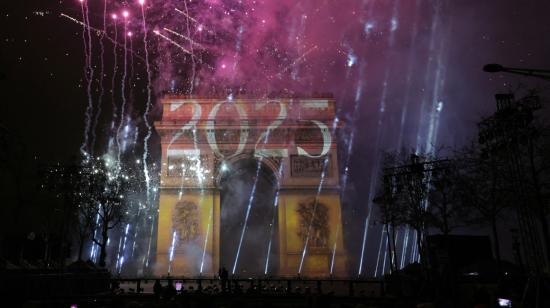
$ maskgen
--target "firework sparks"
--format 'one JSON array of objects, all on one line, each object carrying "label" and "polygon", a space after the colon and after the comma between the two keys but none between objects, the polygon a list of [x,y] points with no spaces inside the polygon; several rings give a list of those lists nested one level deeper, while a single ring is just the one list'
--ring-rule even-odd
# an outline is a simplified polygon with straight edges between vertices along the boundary
[{"label": "firework sparks", "polygon": [[[132,224],[131,235],[120,240],[121,249],[117,262],[119,271],[135,252],[148,268],[154,246],[154,223],[158,213],[155,194],[157,174],[152,157],[152,124],[156,96],[165,92],[192,97],[237,97],[241,94],[264,98],[279,91],[292,97],[317,91],[335,92],[339,104],[336,118],[351,119],[351,129],[342,136],[345,147],[338,163],[342,170],[339,182],[344,193],[358,186],[372,194],[376,184],[374,169],[379,167],[380,156],[369,157],[370,179],[366,184],[352,183],[355,172],[351,172],[353,152],[364,137],[360,132],[367,128],[375,141],[373,151],[379,152],[390,143],[387,139],[390,123],[397,123],[397,146],[405,145],[412,134],[419,149],[431,150],[438,137],[440,115],[446,102],[441,98],[446,83],[447,41],[441,39],[442,17],[437,9],[427,23],[420,19],[421,0],[407,6],[401,1],[392,1],[382,10],[375,10],[375,1],[345,1],[348,10],[337,10],[335,5],[325,1],[322,5],[310,1],[315,10],[291,1],[279,1],[262,5],[240,1],[215,4],[211,1],[179,2],[180,9],[174,7],[174,3],[139,0],[117,4],[106,0],[97,5],[81,0],[68,11],[82,10],[82,21],[63,13],[60,17],[81,26],[84,57],[83,87],[87,96],[82,153],[87,156],[103,150],[99,142],[104,138],[111,141],[106,152],[112,160],[112,171],[116,174],[115,165],[136,161],[131,155],[140,155],[139,164],[145,186],[145,201],[131,215],[137,215]],[[355,257],[360,275],[365,272],[364,259],[379,257],[378,275],[387,261],[382,252],[369,252],[369,242],[377,242],[377,236],[369,236],[371,225],[371,202],[359,227],[362,232],[361,255]],[[234,257],[233,273],[237,272],[241,248],[247,245],[247,226],[250,212],[258,199],[255,182],[248,197],[246,214]],[[405,230],[400,239],[400,267],[405,266],[411,249],[411,261],[419,258],[411,241],[414,235]],[[338,268],[336,258],[345,234],[340,225],[335,225],[336,234],[327,245],[331,251],[329,270],[331,274]],[[194,172],[201,185],[214,173],[210,165],[202,162],[199,155],[184,167]],[[393,92],[399,84],[407,81],[404,108],[399,109],[400,121],[390,121],[389,114],[395,110]],[[209,238],[215,228],[209,218],[200,258],[200,272],[207,271]],[[327,180],[326,160],[318,156],[324,163],[322,172],[311,188],[319,198]],[[430,43],[424,69],[414,62],[423,55],[415,44],[424,40]],[[409,36],[413,48],[402,59],[398,57],[401,36]],[[309,251],[309,226],[299,261],[298,273],[302,273]],[[186,131],[192,130],[196,151],[201,150],[202,127],[197,124]],[[412,80],[415,75],[425,76],[422,87],[432,89],[416,97],[416,88]],[[263,249],[267,248],[263,272],[267,275],[272,251],[271,235]],[[413,27],[408,29],[403,7],[414,8]],[[418,129],[409,129],[412,115],[421,117]],[[361,113],[373,112],[373,124],[364,123]],[[399,65],[408,69],[400,82],[395,69]],[[186,198],[183,175],[179,187],[179,199]],[[108,98],[111,92],[112,114],[102,106]],[[432,27],[425,34],[418,30],[430,23]],[[97,247],[91,246],[91,257],[97,257]],[[94,14],[93,7],[101,7],[103,14]],[[258,161],[257,175],[264,157],[256,157]],[[182,128],[173,138],[178,138],[185,133]],[[377,67],[375,59],[384,64],[398,63]],[[136,238],[145,238],[144,243],[136,244]],[[340,211],[336,220],[346,219]],[[300,148],[297,155],[308,153]],[[131,253],[125,251],[124,247],[131,247]],[[48,15],[35,11],[36,16]],[[172,248],[170,258],[176,257]],[[112,46],[112,54],[105,51]],[[137,45],[138,38],[144,42]]]},{"label": "firework sparks", "polygon": [[185,12],[182,11],[177,8],[175,8],[175,11],[183,15],[188,19],[200,25],[200,24],[197,20],[190,16]]},{"label": "firework sparks", "polygon": [[184,47],[168,37],[164,35],[157,30],[155,30],[154,33],[155,34],[165,40],[177,47],[185,53],[191,55],[192,55],[192,53]]},{"label": "firework sparks", "polygon": [[128,52],[127,45],[128,37],[127,33],[128,33],[127,27],[128,23],[127,18],[128,20],[129,15],[128,11],[123,11],[122,16],[123,14],[124,20],[124,30],[123,35],[124,39],[124,60],[123,73],[121,81],[121,98],[122,100],[120,116],[120,120],[118,128],[116,132],[116,138],[118,154],[117,158],[120,165],[121,161],[121,156],[122,148],[120,142],[120,133],[124,124],[126,103],[127,103],[126,94],[127,73],[128,61]]},{"label": "firework sparks", "polygon": [[168,28],[162,28],[166,31],[175,35],[188,41],[194,46],[198,47],[202,49],[207,49],[199,43],[196,42],[190,38],[182,34]]}]

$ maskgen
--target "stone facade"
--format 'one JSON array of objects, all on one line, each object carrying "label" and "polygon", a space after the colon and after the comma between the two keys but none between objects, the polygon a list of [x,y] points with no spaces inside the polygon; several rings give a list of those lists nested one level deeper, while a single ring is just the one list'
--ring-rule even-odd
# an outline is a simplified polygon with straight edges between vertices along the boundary
[{"label": "stone facade", "polygon": [[220,264],[220,183],[227,168],[244,159],[257,161],[271,171],[277,183],[278,192],[277,215],[278,233],[273,236],[278,245],[278,260],[277,273],[268,273],[277,276],[296,276],[300,270],[300,276],[322,277],[331,275],[346,276],[346,253],[343,247],[337,152],[335,138],[338,126],[334,124],[335,102],[331,99],[236,99],[229,101],[217,99],[200,99],[175,96],[167,96],[162,99],[163,116],[161,121],[155,123],[155,127],[161,138],[162,160],[156,263],[156,275],[166,275],[169,268],[172,276],[215,275]]}]

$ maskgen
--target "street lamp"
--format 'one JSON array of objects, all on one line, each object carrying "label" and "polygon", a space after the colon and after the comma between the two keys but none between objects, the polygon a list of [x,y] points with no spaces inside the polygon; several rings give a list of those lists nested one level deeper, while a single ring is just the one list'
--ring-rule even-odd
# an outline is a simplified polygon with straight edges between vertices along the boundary
[{"label": "street lamp", "polygon": [[535,69],[517,68],[513,68],[505,67],[499,64],[488,64],[483,67],[483,71],[490,73],[504,72],[514,74],[531,77],[534,77],[546,80],[550,80],[550,70]]}]

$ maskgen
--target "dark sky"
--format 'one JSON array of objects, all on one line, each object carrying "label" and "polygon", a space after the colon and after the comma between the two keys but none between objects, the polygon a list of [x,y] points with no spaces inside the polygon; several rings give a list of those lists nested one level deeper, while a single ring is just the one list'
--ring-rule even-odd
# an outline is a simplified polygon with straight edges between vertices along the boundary
[{"label": "dark sky", "polygon": [[[431,1],[427,0],[391,2],[379,1],[364,1],[371,11],[363,14],[360,5],[345,6],[353,1],[329,1],[270,1],[258,10],[258,21],[266,15],[272,31],[260,37],[254,32],[247,37],[250,49],[280,39],[278,35],[288,35],[290,25],[268,16],[281,16],[281,11],[296,3],[300,3],[297,14],[315,16],[316,3],[326,8],[318,20],[331,20],[334,13],[334,24],[314,24],[306,30],[308,46],[319,46],[319,52],[312,53],[311,65],[303,64],[311,76],[302,79],[303,91],[333,92],[342,105],[342,114],[350,124],[348,131],[355,131],[354,150],[350,153],[351,185],[359,191],[368,190],[377,150],[397,146],[393,141],[402,129],[406,135],[401,145],[414,146],[425,116],[419,106],[422,99],[433,97],[444,102],[437,143],[450,146],[458,145],[475,136],[475,124],[481,116],[494,110],[494,94],[521,84],[544,87],[546,83],[521,77],[486,74],[480,68],[487,63],[501,63],[510,67],[550,68],[550,0],[475,0]],[[87,100],[84,77],[82,27],[60,16],[62,12],[80,18],[80,4],[76,1],[20,0],[0,3],[0,71],[6,76],[0,83],[0,122],[26,146],[28,155],[37,157],[39,163],[65,161],[77,153],[83,139],[84,115]],[[177,55],[167,60],[163,53],[177,53],[153,38],[152,56],[155,66],[155,94],[165,90],[182,79]],[[136,75],[135,102],[144,100],[144,63],[136,57]],[[169,1],[156,1],[157,7],[151,10],[151,27],[162,24]],[[382,142],[375,142],[381,97],[387,98]],[[362,89],[365,103],[357,114],[353,113],[355,85],[363,79],[366,85]],[[262,65],[269,65],[265,58],[255,58],[248,62],[243,60],[241,76]],[[364,72],[352,72],[349,80],[344,65],[350,54],[358,58],[356,67],[365,66]],[[215,52],[217,59],[211,63],[217,68],[228,57],[223,48],[231,45],[222,40]],[[403,104],[408,99],[412,101],[406,123],[401,128],[399,121]],[[226,76],[218,70],[210,75],[202,74],[203,85],[210,80],[225,80]],[[431,32],[437,5],[443,5],[438,30]],[[389,43],[392,15],[399,21],[394,43]],[[92,7],[91,23],[98,24],[102,12]],[[203,13],[197,8],[196,15],[211,23],[218,17]],[[125,1],[109,1],[110,9],[119,11]],[[285,43],[283,47],[291,58],[301,55]],[[438,78],[441,89],[435,94],[431,80]],[[229,6],[230,1],[209,0],[204,2],[215,6],[222,2]],[[106,56],[106,67],[112,67],[112,57]],[[371,19],[374,31],[370,34],[366,29]],[[143,104],[136,104],[135,114],[141,113]],[[286,87],[285,82],[277,81],[273,87]],[[102,123],[109,123],[109,116],[107,112],[102,118]],[[440,54],[444,55],[439,65],[434,64]],[[418,35],[411,36],[416,21]],[[346,14],[357,15],[361,17],[351,20]],[[98,131],[98,138],[105,138],[105,132]],[[361,224],[353,233],[361,234]],[[384,82],[389,85],[384,97]],[[430,44],[434,44],[436,52],[430,51]],[[133,27],[139,30],[139,23],[135,22]],[[237,78],[236,82],[251,83]],[[438,69],[442,76],[434,77]],[[139,49],[135,54],[144,56]],[[318,67],[330,68],[322,71]]]}]

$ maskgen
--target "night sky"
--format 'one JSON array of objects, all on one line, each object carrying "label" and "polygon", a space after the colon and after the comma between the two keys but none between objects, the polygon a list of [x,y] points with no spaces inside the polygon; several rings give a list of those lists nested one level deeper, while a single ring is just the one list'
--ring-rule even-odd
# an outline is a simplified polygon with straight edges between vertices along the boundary
[{"label": "night sky", "polygon": [[[147,4],[146,12],[153,80],[153,102],[164,92],[227,96],[240,90],[260,97],[272,92],[299,93],[333,93],[339,105],[339,116],[346,123],[340,139],[340,164],[350,169],[346,195],[348,216],[361,218],[346,221],[350,254],[358,255],[367,207],[363,193],[371,191],[381,150],[408,147],[426,149],[431,145],[459,146],[474,138],[479,118],[494,111],[494,94],[521,85],[548,88],[548,83],[521,77],[484,74],[482,66],[488,63],[500,63],[506,66],[550,69],[550,1],[544,0],[441,0],[302,0],[253,1],[219,0],[194,0],[188,2],[188,13],[197,23],[190,21],[173,9],[185,10],[182,1],[155,0]],[[26,154],[39,165],[68,161],[78,153],[84,137],[85,115],[88,100],[82,26],[59,15],[63,13],[82,21],[80,1],[21,0],[3,2],[0,7],[0,71],[4,77],[1,81],[0,123],[26,148]],[[120,21],[124,9],[130,12],[127,32],[132,32],[134,70],[128,65],[128,114],[132,126],[140,128],[139,140],[143,139],[143,115],[146,97],[146,82],[141,15],[137,1],[109,1],[107,5],[107,34],[113,38],[114,28],[111,14],[116,13]],[[111,82],[113,75],[113,45],[105,39],[103,109],[97,128],[96,154],[105,151],[112,119]],[[178,47],[151,32],[156,29],[189,50],[193,44],[165,31],[166,27],[190,36],[203,46],[194,48],[200,63],[192,63],[191,58]],[[97,103],[99,92],[100,48],[98,36],[92,33],[92,63],[95,73],[92,89],[93,102]],[[102,29],[103,1],[88,0],[90,25]],[[123,48],[117,48],[118,69],[116,76],[115,96],[119,97],[122,74]],[[158,138],[151,139],[152,161],[158,159]],[[118,43],[123,44],[123,25],[118,23]],[[367,245],[377,245],[379,234],[374,232]],[[151,113],[151,121],[159,118],[159,110],[156,104]],[[504,256],[510,258],[509,245],[503,243]]]}]

